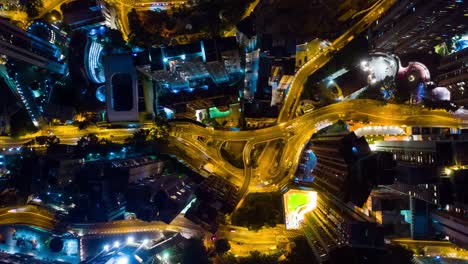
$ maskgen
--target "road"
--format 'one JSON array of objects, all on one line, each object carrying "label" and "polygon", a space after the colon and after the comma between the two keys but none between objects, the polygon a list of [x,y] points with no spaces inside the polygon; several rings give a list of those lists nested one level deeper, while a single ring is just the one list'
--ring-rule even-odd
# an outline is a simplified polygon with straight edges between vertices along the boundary
[{"label": "road", "polygon": [[154,10],[154,8],[158,8],[164,10],[170,9],[172,6],[176,6],[184,4],[187,5],[187,0],[172,0],[150,1],[136,1],[133,5],[128,3],[128,1],[112,0],[104,0],[108,3],[113,5],[116,9],[116,13],[118,14],[119,26],[123,36],[125,40],[127,40],[131,32],[128,19],[128,14],[132,9],[136,9],[138,11]]},{"label": "road", "polygon": [[14,10],[8,11],[3,10],[1,11],[0,12],[0,17],[12,20],[13,21],[19,21],[26,22],[28,17],[27,16],[26,12]]},{"label": "road", "polygon": [[[443,110],[429,110],[418,106],[387,104],[378,101],[368,100],[353,100],[333,104],[308,113],[302,116],[272,127],[251,131],[223,131],[206,128],[187,122],[173,122],[169,135],[169,141],[171,145],[168,149],[168,153],[174,155],[183,160],[195,170],[204,175],[208,173],[201,168],[206,164],[210,163],[214,165],[215,175],[225,178],[241,188],[242,196],[244,190],[256,191],[262,189],[261,185],[251,184],[250,182],[252,171],[250,158],[254,146],[263,142],[267,143],[277,139],[284,139],[283,153],[279,157],[278,170],[262,170],[262,181],[271,181],[271,184],[275,184],[287,182],[294,172],[304,145],[315,131],[315,124],[319,122],[335,122],[339,120],[351,120],[364,121],[379,125],[405,126],[426,126],[459,128],[468,126],[468,116],[455,116]],[[80,137],[93,132],[99,137],[109,138],[116,142],[123,142],[125,138],[131,136],[136,128],[109,128],[93,127],[83,130],[79,130],[73,126],[60,126],[49,128],[53,134],[60,138],[61,142],[67,144],[75,144]],[[224,142],[241,141],[246,142],[243,152],[244,170],[236,168],[223,158],[220,152],[220,147]],[[6,148],[20,146],[35,137],[47,133],[42,132],[15,139],[8,137],[0,137],[0,148]],[[264,151],[270,157],[275,156],[274,144],[268,144]],[[260,164],[260,168],[264,168],[265,165]]]},{"label": "road", "polygon": [[[255,1],[251,3],[244,13],[241,19],[239,20],[242,20],[248,17],[255,9],[258,4],[259,4],[260,0],[255,0]],[[233,25],[232,29],[224,33],[224,37],[226,37],[235,36],[236,32],[236,27],[234,26]]]},{"label": "road", "polygon": [[55,126],[45,127],[37,133],[31,134],[17,138],[2,136],[0,138],[0,148],[5,148],[18,147],[23,145],[27,142],[33,139],[38,136],[50,135],[54,135],[60,138],[60,143],[73,145],[77,143],[80,138],[86,135],[91,133],[95,133],[99,138],[105,138],[110,139],[114,142],[119,143],[123,143],[126,138],[132,136],[133,134],[138,128],[107,128],[92,126],[82,130],[79,130],[76,126],[70,125],[61,125],[59,126]]},{"label": "road", "polygon": [[[212,164],[215,170],[213,174],[225,178],[240,188],[240,200],[249,191],[257,191],[274,186],[278,188],[286,184],[293,175],[297,166],[302,149],[315,131],[315,125],[319,122],[335,122],[339,120],[346,120],[363,121],[378,125],[407,126],[426,126],[460,128],[468,127],[467,116],[455,116],[444,111],[428,110],[418,106],[386,104],[378,101],[368,100],[355,100],[336,103],[310,112],[296,118],[293,114],[303,88],[302,86],[308,76],[327,63],[336,51],[340,49],[348,43],[393,4],[395,0],[381,1],[376,3],[375,7],[354,26],[339,38],[330,46],[306,63],[297,73],[293,82],[276,126],[252,131],[222,131],[206,128],[187,122],[176,122],[172,123],[169,139],[170,145],[168,152],[178,157],[194,170],[206,175],[203,166],[207,164]],[[86,130],[79,130],[72,126],[51,127],[51,132],[61,139],[61,143],[74,144],[82,136],[89,133],[95,133],[100,137],[107,137],[116,142],[121,142],[133,133],[134,129],[122,129],[90,128]],[[266,157],[278,157],[279,163],[276,170],[266,170],[268,165],[260,164],[259,169],[262,173],[261,181],[268,181],[268,187],[259,183],[259,177],[252,182],[253,174],[251,157],[254,147],[261,143],[268,143],[262,154]],[[220,152],[220,147],[224,142],[241,141],[246,142],[243,152],[244,170],[236,168],[223,158]],[[9,147],[22,145],[36,135],[32,135],[18,139],[6,138],[0,138],[0,147]],[[268,144],[276,139],[284,139],[284,146],[281,153],[277,153],[274,144]]]},{"label": "road", "polygon": [[217,239],[225,239],[229,240],[231,247],[230,253],[240,256],[248,256],[253,249],[263,252],[274,251],[283,243],[284,245],[294,239],[294,238],[302,235],[301,230],[286,230],[284,225],[278,225],[272,228],[263,228],[257,231],[250,231],[246,228],[243,227],[229,226],[220,226],[216,234]]},{"label": "road", "polygon": [[[44,5],[38,16],[33,19],[37,19],[40,18],[43,16],[54,9],[58,8],[59,10],[60,5],[61,5],[66,2],[70,1],[72,0],[45,0],[44,3]],[[61,12],[60,9],[59,12]]]},{"label": "road", "polygon": [[46,210],[39,208],[35,206],[21,206],[23,207],[13,208],[14,207],[0,209],[0,225],[22,225],[33,226],[44,230],[51,231],[59,231],[60,226],[52,213]]},{"label": "road", "polygon": [[448,241],[418,240],[414,240],[410,238],[402,238],[398,239],[392,239],[390,243],[401,245],[412,250],[417,256],[423,251],[426,256],[438,256],[468,260],[468,251],[460,248]]},{"label": "road", "polygon": [[29,205],[16,208],[10,207],[0,209],[0,225],[25,225],[38,228],[58,234],[62,234],[66,232],[70,232],[80,236],[87,235],[102,235],[147,232],[166,230],[178,232],[189,237],[195,236],[199,237],[203,237],[205,232],[200,226],[193,223],[180,214],[169,224],[164,223],[159,221],[149,222],[138,220],[126,220],[100,223],[80,224],[72,224],[66,227],[65,223],[61,223],[55,215],[49,211],[35,206]]},{"label": "road", "polygon": [[101,223],[83,224],[73,224],[69,227],[75,233],[81,236],[120,234],[146,232],[165,231],[163,230],[178,232],[187,237],[204,237],[205,231],[198,225],[193,223],[180,214],[169,224],[164,223],[159,221],[149,222],[138,220],[125,220]]},{"label": "road", "polygon": [[354,39],[354,37],[362,32],[375,21],[397,1],[395,0],[379,0],[370,10],[366,15],[343,34],[340,37],[333,41],[331,45],[322,49],[319,53],[312,58],[297,71],[285,99],[278,118],[278,123],[282,123],[295,117],[295,111],[299,103],[302,92],[304,87],[303,86],[309,76],[329,62],[335,53],[340,50]]},{"label": "road", "polygon": [[[315,124],[319,122],[335,122],[341,119],[345,120],[366,121],[375,125],[404,126],[464,127],[468,126],[468,116],[462,118],[441,110],[429,110],[418,106],[387,104],[372,100],[354,100],[337,103],[315,110],[297,118],[272,127],[251,131],[221,131],[204,128],[191,123],[175,122],[170,132],[172,139],[183,140],[186,144],[178,145],[185,150],[191,149],[192,153],[197,152],[199,157],[207,157],[198,162],[225,164],[229,162],[219,160],[220,155],[217,148],[205,143],[211,140],[216,140],[221,142],[238,141],[246,141],[246,147],[244,147],[244,164],[251,164],[250,160],[252,147],[262,142],[270,142],[276,139],[283,138],[285,142],[282,154],[278,166],[279,170],[270,175],[270,170],[261,170],[263,175],[262,180],[269,181],[274,184],[283,183],[288,180],[293,174],[297,165],[301,151],[307,142],[315,131]],[[243,184],[249,181],[252,172],[250,166],[245,166],[244,175],[239,170],[226,172],[219,171],[219,176],[224,177],[240,187],[239,181],[246,180]],[[269,157],[277,150],[265,149],[264,152],[270,152]],[[194,167],[201,167],[203,163],[190,164]],[[275,144],[269,144],[269,148],[273,148]],[[288,171],[288,167],[293,168]],[[292,165],[288,165],[291,161]]]}]

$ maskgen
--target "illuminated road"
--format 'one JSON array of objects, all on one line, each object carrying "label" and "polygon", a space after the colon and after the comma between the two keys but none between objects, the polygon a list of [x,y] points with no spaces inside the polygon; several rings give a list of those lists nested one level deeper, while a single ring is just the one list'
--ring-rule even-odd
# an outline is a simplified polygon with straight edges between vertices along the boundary
[{"label": "illuminated road", "polygon": [[138,220],[125,220],[101,223],[79,224],[72,224],[67,227],[56,218],[50,211],[34,206],[25,206],[17,208],[2,208],[0,212],[0,225],[25,225],[38,228],[60,234],[68,231],[80,236],[85,235],[98,235],[121,234],[127,233],[148,232],[167,230],[178,232],[188,237],[196,236],[200,237],[204,236],[204,230],[199,226],[186,219],[183,215],[179,215],[169,224],[157,221],[151,222],[146,222]]},{"label": "illuminated road", "polygon": [[[430,110],[417,106],[388,104],[371,100],[353,100],[333,104],[308,113],[295,119],[272,127],[251,131],[222,131],[205,128],[191,123],[181,122],[172,122],[169,139],[170,145],[167,152],[176,156],[187,163],[193,169],[204,175],[210,174],[203,169],[204,164],[213,164],[213,174],[225,178],[241,188],[241,194],[248,190],[255,191],[263,189],[262,185],[250,184],[250,179],[252,174],[251,159],[253,147],[262,142],[270,142],[277,139],[284,139],[283,154],[276,154],[278,150],[273,149],[275,144],[268,144],[263,154],[269,164],[260,163],[256,171],[262,174],[261,181],[271,181],[270,184],[276,184],[288,180],[294,173],[302,149],[304,145],[315,131],[315,124],[319,122],[335,122],[339,120],[351,120],[364,121],[379,125],[396,126],[411,126],[444,127],[459,128],[468,126],[467,117],[464,121],[460,115],[456,117],[449,113],[442,110]],[[93,127],[83,130],[79,130],[73,126],[50,127],[51,132],[61,139],[61,143],[70,144],[75,144],[80,137],[93,132],[99,137],[108,138],[117,143],[132,135],[135,130],[134,128],[116,128],[116,129]],[[244,170],[234,167],[220,155],[220,147],[223,143],[232,141],[246,141],[243,152]],[[0,148],[20,146],[35,137],[46,133],[39,133],[16,139],[5,137],[0,137]],[[271,165],[272,157],[279,155],[277,169],[266,169]]]},{"label": "illuminated road", "polygon": [[[286,173],[285,168],[290,167],[295,168],[300,151],[303,145],[314,131],[312,128],[315,123],[322,120],[338,120],[355,109],[354,103],[345,102],[332,105],[298,118],[297,121],[286,123],[281,121],[291,120],[297,103],[303,88],[302,85],[310,74],[330,60],[333,52],[339,50],[352,40],[355,35],[363,31],[368,25],[374,21],[395,2],[394,0],[386,1],[381,0],[374,5],[371,11],[345,33],[307,63],[297,72],[279,117],[280,125],[270,128],[253,131],[236,132],[216,131],[198,127],[192,124],[176,124],[171,132],[171,142],[178,146],[179,150],[173,150],[174,154],[181,153],[186,156],[193,157],[191,161],[186,161],[190,166],[203,174],[202,167],[206,164],[212,164],[215,169],[213,173],[229,180],[240,187],[241,198],[249,188],[252,171],[250,167],[251,149],[260,142],[268,142],[278,138],[286,138],[284,151],[280,158],[281,164],[275,164],[278,170],[269,170],[263,178],[267,182],[271,181],[277,182],[281,179],[286,179],[295,171],[293,169]],[[200,136],[212,142],[217,142],[221,144],[228,141],[243,140],[247,142],[243,152],[243,160],[246,165],[244,171],[237,169],[222,158],[218,148],[200,142]],[[76,142],[81,136],[91,132],[95,133],[100,137],[112,137],[113,141],[120,142],[133,133],[132,129],[128,131],[117,130],[107,131],[100,129],[93,131],[72,131],[65,133],[60,129],[52,132],[60,138],[62,143],[70,144]],[[2,138],[0,142],[0,147],[7,147],[13,144],[19,145],[27,141],[27,137],[17,140]],[[366,113],[358,114],[358,118],[366,120],[382,106],[379,106]],[[120,5],[120,17],[126,19],[126,6]],[[250,12],[256,7],[253,3],[248,9],[246,14]],[[274,156],[274,152],[268,147],[265,151]],[[127,25],[128,20],[122,20],[122,24]],[[379,120],[378,124],[388,124]],[[266,168],[263,163],[259,169]],[[410,125],[407,121],[404,125]],[[367,104],[363,109],[368,108]],[[287,165],[292,162],[292,166]],[[203,164],[200,160],[204,160]]]},{"label": "illuminated road", "polygon": [[164,230],[178,232],[187,237],[202,237],[205,235],[205,231],[198,225],[193,223],[182,215],[178,215],[170,224],[167,224],[159,221],[149,222],[138,220],[126,220],[103,223],[81,224],[74,224],[70,226],[73,231],[81,236],[88,235],[101,235],[120,234],[144,232],[151,232],[162,231]]},{"label": "illuminated road", "polygon": [[392,239],[391,242],[393,244],[398,244],[408,248],[414,251],[417,255],[423,248],[426,256],[430,255],[434,256],[437,255],[445,257],[461,259],[468,260],[468,251],[460,248],[448,241],[418,240],[414,240],[410,238],[403,238],[399,239]]},{"label": "illuminated road", "polygon": [[70,2],[72,0],[45,0],[43,8],[41,9],[39,14],[38,16],[33,19],[35,19],[39,18],[43,16],[49,12],[55,9],[56,9],[61,13],[62,13],[59,7],[64,3],[66,2]]},{"label": "illuminated road", "polygon": [[[240,188],[240,199],[249,191],[260,191],[266,188],[279,188],[288,182],[295,172],[302,149],[315,131],[315,124],[322,122],[334,123],[339,120],[363,121],[378,125],[393,126],[445,127],[456,128],[468,127],[468,118],[456,116],[444,111],[429,110],[417,106],[388,104],[371,100],[355,100],[336,103],[310,112],[296,118],[293,114],[303,88],[302,85],[308,76],[327,63],[336,51],[341,49],[393,4],[395,0],[381,1],[375,3],[371,11],[349,30],[303,66],[297,73],[293,82],[279,118],[278,125],[272,127],[251,131],[222,131],[206,128],[187,122],[173,122],[169,136],[169,146],[166,151],[182,160],[190,167],[205,176],[213,174],[226,179]],[[86,130],[80,130],[72,126],[51,127],[52,133],[61,139],[61,143],[74,144],[80,137],[89,133],[94,133],[99,137],[106,137],[115,142],[122,142],[127,137],[132,135],[135,129],[120,129],[90,128]],[[243,152],[244,169],[237,169],[222,157],[220,150],[224,142],[242,141],[246,142]],[[261,155],[262,162],[258,164],[258,168],[252,169],[252,150],[261,143],[268,143]],[[6,147],[19,146],[35,136],[31,136],[18,139],[0,138],[0,147]],[[272,142],[279,139],[284,140],[284,145],[280,154]],[[206,165],[211,165],[212,171],[205,170]],[[255,176],[261,173],[261,177]]]},{"label": "illuminated road", "polygon": [[115,3],[116,11],[116,12],[118,15],[119,26],[122,33],[124,39],[127,40],[128,40],[128,36],[129,36],[131,32],[130,30],[128,18],[128,14],[131,9],[127,6],[126,6],[122,3]]},{"label": "illuminated road", "polygon": [[[33,139],[38,136],[50,135],[54,135],[60,138],[60,143],[73,145],[77,143],[80,138],[88,134],[92,133],[96,134],[100,138],[106,138],[111,140],[116,143],[123,143],[126,138],[132,136],[137,129],[138,128],[110,128],[94,127],[92,126],[82,130],[79,130],[76,126],[70,125],[62,125],[60,126],[52,126],[36,133],[17,138],[6,137],[4,136],[0,137],[0,148],[18,147]],[[52,133],[50,134],[46,131],[48,130]]]},{"label": "illuminated road", "polygon": [[52,213],[46,210],[33,206],[25,206],[17,208],[2,208],[0,211],[0,225],[24,225],[37,227],[49,231],[58,231],[60,226]]},{"label": "illuminated road", "polygon": [[379,0],[361,20],[355,24],[347,31],[338,38],[332,42],[330,46],[326,47],[322,50],[305,64],[296,72],[295,77],[289,89],[289,91],[285,99],[278,118],[278,124],[294,118],[295,110],[296,110],[304,87],[303,86],[309,76],[329,62],[336,52],[340,50],[354,39],[359,34],[362,32],[375,21],[397,1],[395,0]]},{"label": "illuminated road", "polygon": [[[301,151],[315,131],[315,124],[319,122],[334,122],[341,120],[365,121],[375,125],[394,126],[441,127],[461,128],[468,127],[468,116],[461,118],[442,110],[429,110],[418,106],[389,104],[372,100],[354,100],[333,104],[308,113],[291,121],[285,122],[273,127],[251,131],[219,131],[206,128],[190,123],[174,122],[170,134],[172,141],[182,141],[186,144],[178,144],[179,151],[190,153],[189,157],[197,157],[186,161],[193,168],[199,168],[205,164],[212,163],[217,170],[216,175],[227,179],[232,183],[240,187],[240,194],[241,198],[247,191],[260,191],[265,188],[270,188],[275,185],[279,188],[286,184],[293,175],[298,164]],[[262,164],[264,160],[259,165],[258,172],[263,176],[251,182],[252,174],[251,162],[252,147],[262,142],[270,142],[284,137],[285,142],[283,152],[280,156],[277,170],[265,170],[269,165]],[[219,157],[218,147],[203,143],[215,140],[220,143],[232,141],[247,141],[243,154],[245,167],[244,172],[237,170],[224,170],[225,166],[229,162]],[[266,157],[273,157],[278,150],[273,149],[275,144],[269,144],[264,151]],[[265,161],[270,165],[271,159]],[[268,185],[260,183],[266,181]]]},{"label": "illuminated road", "polygon": [[249,255],[253,248],[254,249],[263,252],[276,250],[278,245],[282,242],[286,243],[303,234],[300,230],[286,230],[284,225],[277,225],[276,227],[270,228],[263,228],[257,231],[249,231],[247,228],[235,226],[220,226],[216,233],[217,239],[225,239],[229,240],[231,247],[230,252],[235,255],[244,256]]},{"label": "illuminated road", "polygon": [[186,0],[149,1],[136,1],[133,5],[128,3],[128,1],[112,0],[104,0],[116,8],[116,13],[118,14],[119,26],[123,36],[125,40],[128,40],[128,36],[129,36],[131,32],[128,19],[128,14],[132,9],[136,9],[138,11],[153,10],[156,8],[163,10],[167,10],[174,6],[183,5],[183,4],[188,5]]},{"label": "illuminated road", "polygon": [[[239,20],[242,20],[249,16],[254,10],[260,1],[261,0],[255,0],[255,1],[251,3],[244,13],[241,19]],[[224,33],[224,37],[226,37],[235,36],[236,32],[236,28],[234,25],[233,28],[230,30]]]},{"label": "illuminated road", "polygon": [[8,19],[10,19],[13,21],[19,21],[26,22],[27,20],[27,16],[26,12],[13,10],[11,11],[6,11],[2,10],[1,12],[0,10],[0,17]]}]

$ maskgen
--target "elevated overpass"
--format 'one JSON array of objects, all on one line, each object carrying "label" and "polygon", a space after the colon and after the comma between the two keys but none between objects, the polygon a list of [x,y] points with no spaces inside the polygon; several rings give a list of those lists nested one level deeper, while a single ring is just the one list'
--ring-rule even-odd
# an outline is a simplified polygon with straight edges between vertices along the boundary
[{"label": "elevated overpass", "polygon": [[[301,151],[312,135],[316,131],[315,124],[319,122],[328,122],[333,123],[339,120],[348,120],[359,121],[388,126],[412,126],[435,127],[463,128],[468,127],[468,115],[463,117],[454,115],[443,110],[429,110],[419,106],[390,104],[373,100],[353,100],[333,104],[311,112],[292,120],[284,122],[276,126],[252,131],[222,131],[209,129],[186,122],[175,122],[170,132],[171,139],[182,144],[174,144],[178,151],[189,153],[192,159],[186,162],[195,168],[200,168],[207,163],[212,163],[217,170],[215,174],[225,178],[241,188],[241,194],[248,190],[248,185],[253,190],[259,190],[267,186],[258,185],[250,186],[252,178],[257,185],[261,181],[281,185],[286,183],[293,175],[297,166]],[[269,151],[275,153],[281,150],[278,170],[272,173],[268,168],[271,163],[267,160],[262,160],[257,168],[253,168],[251,158],[254,147],[259,144],[271,142],[278,139],[284,140],[284,150],[276,149],[272,144],[268,144],[262,152]],[[246,141],[243,152],[244,170],[232,169],[232,165],[221,156],[219,146],[226,142]],[[262,180],[251,176],[260,171],[263,175]]]},{"label": "elevated overpass", "polygon": [[[388,126],[404,126],[463,128],[468,128],[468,114],[463,116],[457,115],[441,110],[429,110],[420,106],[388,104],[383,102],[372,100],[353,100],[338,103],[321,108],[294,119],[272,127],[251,131],[221,131],[203,127],[190,122],[173,122],[170,133],[170,151],[196,170],[203,170],[203,166],[208,163],[213,164],[215,169],[214,174],[227,179],[232,183],[240,187],[240,195],[241,199],[249,190],[258,191],[270,188],[279,188],[288,183],[289,179],[293,176],[298,163],[302,149],[316,131],[315,124],[319,122],[335,122],[339,120],[363,121]],[[129,232],[147,229],[156,224],[136,221],[129,227],[125,227],[126,223],[107,223],[102,227],[94,225],[88,226],[63,227],[52,213],[35,207],[28,206],[19,208],[5,208],[0,210],[0,225],[26,225],[57,232],[65,232],[69,229],[78,228],[83,228],[90,234],[117,232],[123,228]],[[255,146],[261,143],[268,143],[280,139],[284,141],[284,146],[282,150],[278,149],[272,144],[267,144],[263,152],[268,151],[276,154],[280,157],[277,171],[268,170],[269,161],[259,163],[258,168],[253,168],[252,153]],[[243,152],[244,170],[236,168],[223,158],[220,152],[220,147],[224,142],[245,141]],[[107,129],[105,133],[115,135],[117,131],[127,136],[132,134],[134,130],[120,129]],[[70,132],[65,131],[56,135],[60,138],[66,137]],[[187,232],[193,227],[186,226],[176,230]],[[264,176],[259,180],[255,172],[261,172]],[[265,180],[269,181],[268,185],[257,184]],[[10,143],[16,141],[12,138]]]},{"label": "elevated overpass", "polygon": [[333,41],[331,45],[322,49],[319,53],[312,58],[297,71],[294,79],[290,86],[289,91],[285,99],[278,118],[278,123],[281,123],[291,119],[295,118],[295,112],[298,106],[305,82],[309,76],[329,62],[336,52],[340,50],[353,40],[358,35],[366,29],[396,2],[396,0],[378,0],[370,9],[369,7],[367,14],[342,35]]},{"label": "elevated overpass", "polygon": [[15,10],[3,10],[1,11],[0,12],[0,17],[8,19],[14,21],[20,21],[24,23],[28,20],[28,17],[26,13],[27,12]]},{"label": "elevated overpass", "polygon": [[0,210],[0,225],[13,226],[21,225],[33,227],[59,235],[69,233],[76,236],[95,235],[100,235],[121,234],[143,232],[152,232],[164,230],[169,230],[181,233],[189,237],[194,236],[203,236],[204,230],[199,226],[191,222],[182,215],[177,216],[169,225],[160,221],[148,222],[139,220],[123,221],[125,220],[100,223],[74,223],[68,224],[59,220],[59,217],[55,216],[51,211],[32,205],[27,206],[4,208]]},{"label": "elevated overpass", "polygon": [[22,225],[35,227],[43,230],[48,231],[59,234],[62,234],[66,232],[66,228],[62,225],[57,220],[53,213],[49,211],[35,206],[28,206],[15,207],[3,208],[0,211],[0,225]]}]

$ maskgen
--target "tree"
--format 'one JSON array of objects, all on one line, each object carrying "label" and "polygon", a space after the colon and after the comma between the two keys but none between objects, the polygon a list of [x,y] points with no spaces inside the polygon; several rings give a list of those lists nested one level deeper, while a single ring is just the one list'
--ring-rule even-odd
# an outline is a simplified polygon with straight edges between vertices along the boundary
[{"label": "tree", "polygon": [[25,6],[26,12],[29,18],[31,19],[36,17],[39,15],[39,11],[43,6],[43,1],[41,0],[28,0]]},{"label": "tree", "polygon": [[227,239],[220,239],[215,241],[215,248],[217,253],[219,254],[223,254],[229,251],[231,247],[230,244]]},{"label": "tree", "polygon": [[149,139],[153,141],[158,141],[167,139],[167,138],[169,134],[169,130],[168,126],[164,125],[157,125],[149,130]]},{"label": "tree", "polygon": [[139,129],[133,133],[133,136],[126,139],[126,144],[130,147],[136,152],[141,152],[148,144],[148,139],[149,131],[144,129]]},{"label": "tree", "polygon": [[62,16],[61,13],[56,10],[54,10],[50,11],[47,15],[47,17],[48,21],[52,22],[52,23],[56,21],[60,21],[62,20]]},{"label": "tree", "polygon": [[47,137],[46,144],[48,147],[52,147],[58,145],[60,143],[60,139],[56,136],[55,135]]},{"label": "tree", "polygon": [[90,146],[95,146],[99,144],[99,139],[96,134],[92,133],[91,133],[82,137],[78,140],[77,145],[80,148],[84,148]]},{"label": "tree", "polygon": [[54,237],[50,242],[49,246],[52,252],[58,252],[62,251],[64,244],[61,238],[57,237]]},{"label": "tree", "polygon": [[130,30],[135,33],[141,31],[140,21],[135,9],[132,9],[128,14],[128,18]]},{"label": "tree", "polygon": [[194,238],[192,238],[187,241],[186,242],[183,253],[181,263],[184,264],[206,264],[210,263],[208,257],[207,258],[207,253],[202,240]]},{"label": "tree", "polygon": [[25,197],[30,194],[31,189],[31,185],[33,181],[33,177],[37,175],[38,161],[38,157],[33,149],[22,147],[19,154],[15,155],[9,163],[7,163],[7,168],[10,172],[9,180],[11,185],[16,188],[21,196]]},{"label": "tree", "polygon": [[401,264],[408,264],[415,263],[411,260],[413,260],[413,252],[410,250],[399,245],[390,245],[388,248],[389,251],[384,258],[382,258],[383,262],[381,263],[386,264],[398,263]]},{"label": "tree", "polygon": [[[232,254],[230,253],[224,254],[222,257],[221,255],[222,263],[237,264],[270,264],[283,263],[278,260],[278,259],[281,255],[281,253],[266,254],[262,254],[262,253],[256,250],[255,251],[251,251],[249,256],[245,257],[236,257]],[[301,263],[294,263],[297,264],[303,264]],[[306,263],[310,263],[312,262],[308,262]]]},{"label": "tree", "polygon": [[282,217],[281,198],[281,193],[276,192],[274,193],[252,193],[247,196],[244,205],[232,214],[232,222],[234,225],[245,226],[252,230],[257,230],[265,226],[273,227],[277,224],[282,223],[283,215]]},{"label": "tree", "polygon": [[121,31],[113,29],[108,29],[106,35],[101,41],[104,47],[104,48],[108,54],[115,50],[123,49],[127,48],[125,40],[123,38]]}]

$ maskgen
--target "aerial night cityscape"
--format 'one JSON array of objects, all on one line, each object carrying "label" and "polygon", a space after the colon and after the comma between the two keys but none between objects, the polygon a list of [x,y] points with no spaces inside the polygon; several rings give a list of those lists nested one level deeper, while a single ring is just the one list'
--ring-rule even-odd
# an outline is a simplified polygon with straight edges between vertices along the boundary
[{"label": "aerial night cityscape", "polygon": [[468,264],[468,0],[1,0],[0,5],[0,264],[306,264]]}]

